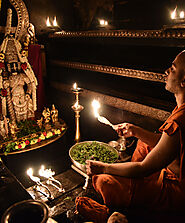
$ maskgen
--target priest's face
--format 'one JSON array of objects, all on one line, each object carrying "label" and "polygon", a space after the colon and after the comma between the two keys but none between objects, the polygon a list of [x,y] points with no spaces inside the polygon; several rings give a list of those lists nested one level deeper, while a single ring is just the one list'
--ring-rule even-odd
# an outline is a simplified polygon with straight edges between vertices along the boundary
[{"label": "priest's face", "polygon": [[171,67],[166,70],[165,73],[167,75],[166,80],[166,90],[167,90],[177,95],[181,92],[184,88],[182,84],[185,80],[185,52],[179,54],[172,63]]}]

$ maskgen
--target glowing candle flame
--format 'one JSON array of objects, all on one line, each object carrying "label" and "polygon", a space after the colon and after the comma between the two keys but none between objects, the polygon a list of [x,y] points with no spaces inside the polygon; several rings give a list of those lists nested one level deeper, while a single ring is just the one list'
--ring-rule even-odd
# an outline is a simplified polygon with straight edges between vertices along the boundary
[{"label": "glowing candle flame", "polygon": [[176,14],[177,6],[176,7],[172,13],[171,14],[171,19],[175,19],[176,18]]},{"label": "glowing candle flame", "polygon": [[98,111],[100,107],[100,103],[96,100],[94,99],[92,103],[93,109],[94,109],[94,113],[95,117],[99,117],[99,115]]},{"label": "glowing candle flame", "polygon": [[55,15],[53,22],[53,26],[58,26],[56,18],[56,17]]},{"label": "glowing candle flame", "polygon": [[180,14],[180,18],[183,19],[184,17],[184,11],[181,11]]},{"label": "glowing candle flame", "polygon": [[77,85],[78,84],[74,83],[73,88],[75,91],[77,89]]},{"label": "glowing candle flame", "polygon": [[104,117],[99,115],[98,111],[100,107],[100,103],[96,100],[93,100],[92,105],[94,110],[94,114],[95,116],[98,120],[100,122],[107,125],[112,126],[110,127],[114,128],[114,125],[108,120]]},{"label": "glowing candle flame", "polygon": [[44,165],[42,165],[39,171],[39,175],[45,177],[45,178],[49,178],[53,176],[54,174],[55,176],[55,172],[50,169],[45,169]]},{"label": "glowing candle flame", "polygon": [[[52,185],[57,188],[60,192],[64,192],[66,191],[62,188],[60,187],[62,187],[61,183],[57,180],[56,181],[53,177],[54,174],[55,176],[55,172],[50,169],[45,169],[44,165],[42,165],[39,171],[39,175],[48,179],[48,183],[51,185]],[[59,187],[56,185],[57,183],[59,186]]]},{"label": "glowing candle flame", "polygon": [[46,22],[47,27],[51,27],[51,24],[48,16]]},{"label": "glowing candle flame", "polygon": [[108,25],[108,21],[107,21],[103,19],[102,19],[100,20],[99,21],[100,25],[103,26],[107,26]]},{"label": "glowing candle flame", "polygon": [[104,20],[100,20],[100,25],[105,25],[105,21]]},{"label": "glowing candle flame", "polygon": [[30,167],[27,171],[27,175],[29,176],[31,180],[37,183],[41,182],[40,181],[40,178],[38,177],[33,176],[33,169],[31,168]]}]

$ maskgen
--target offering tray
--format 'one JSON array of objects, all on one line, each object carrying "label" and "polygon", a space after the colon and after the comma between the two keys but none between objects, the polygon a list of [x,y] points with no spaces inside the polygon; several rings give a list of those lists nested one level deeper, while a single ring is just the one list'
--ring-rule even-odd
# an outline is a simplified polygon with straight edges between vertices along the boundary
[{"label": "offering tray", "polygon": [[67,129],[67,127],[64,121],[63,121],[56,127],[52,127],[51,129],[47,130],[40,131],[35,133],[31,134],[12,140],[5,142],[0,145],[0,156],[5,155],[11,155],[19,153],[21,153],[37,149],[45,146],[52,143],[62,137],[65,133]]}]

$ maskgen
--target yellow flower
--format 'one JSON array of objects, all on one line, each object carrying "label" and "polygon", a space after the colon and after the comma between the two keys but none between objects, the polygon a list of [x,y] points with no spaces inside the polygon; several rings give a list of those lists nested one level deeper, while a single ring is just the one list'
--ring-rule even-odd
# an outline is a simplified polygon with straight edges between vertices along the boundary
[{"label": "yellow flower", "polygon": [[30,143],[32,145],[37,143],[37,139],[32,139]]},{"label": "yellow flower", "polygon": [[38,137],[42,140],[45,140],[45,137],[42,133],[40,137]]},{"label": "yellow flower", "polygon": [[49,138],[53,136],[52,132],[50,131],[49,131],[46,136],[46,138]]},{"label": "yellow flower", "polygon": [[56,134],[60,135],[61,133],[60,129],[58,129]]},{"label": "yellow flower", "polygon": [[24,142],[21,143],[23,149],[24,148],[26,147],[26,143]]}]

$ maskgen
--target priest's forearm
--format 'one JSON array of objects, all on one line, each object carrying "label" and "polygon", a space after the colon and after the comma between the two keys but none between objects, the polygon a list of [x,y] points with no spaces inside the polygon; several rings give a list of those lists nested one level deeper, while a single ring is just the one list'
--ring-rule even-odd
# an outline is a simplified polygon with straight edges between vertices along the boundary
[{"label": "priest's forearm", "polygon": [[135,129],[134,133],[135,132],[134,136],[142,141],[148,145],[152,148],[157,144],[161,136],[161,134],[151,132],[140,127],[136,126],[135,125]]},{"label": "priest's forearm", "polygon": [[124,163],[119,163],[109,164],[105,165],[104,172],[104,173],[108,174],[121,176],[128,177],[141,177],[145,175],[144,169],[143,168],[141,164],[141,162],[126,162]]}]

